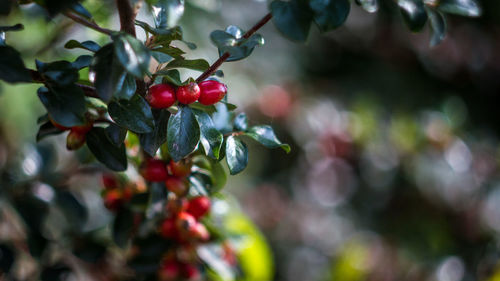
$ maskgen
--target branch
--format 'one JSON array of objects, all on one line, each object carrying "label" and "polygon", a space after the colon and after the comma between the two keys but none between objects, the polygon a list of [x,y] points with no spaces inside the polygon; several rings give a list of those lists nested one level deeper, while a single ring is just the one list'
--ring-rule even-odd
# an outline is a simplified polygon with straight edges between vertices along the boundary
[{"label": "branch", "polygon": [[76,22],[80,24],[95,30],[99,32],[103,33],[107,35],[111,35],[113,31],[105,28],[103,28],[94,23],[87,20],[86,19],[69,12],[65,12],[64,15]]},{"label": "branch", "polygon": [[129,0],[116,0],[116,3],[120,19],[121,30],[135,37],[136,37],[135,25],[134,21],[135,21],[136,14]]},{"label": "branch", "polygon": [[[196,79],[197,84],[198,83],[206,79],[212,75],[230,56],[231,55],[227,52],[226,52],[216,61],[203,73]],[[273,14],[269,13],[266,15],[257,23],[249,30],[243,35],[243,38],[247,39],[251,36],[258,30],[262,27],[272,18],[272,15]]]}]

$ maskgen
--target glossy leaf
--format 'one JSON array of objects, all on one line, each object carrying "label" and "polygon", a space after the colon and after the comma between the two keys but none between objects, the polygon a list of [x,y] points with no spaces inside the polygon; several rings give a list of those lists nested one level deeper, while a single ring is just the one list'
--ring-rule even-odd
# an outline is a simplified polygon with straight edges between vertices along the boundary
[{"label": "glossy leaf", "polygon": [[81,56],[80,56],[72,63],[71,64],[75,69],[80,70],[84,68],[89,67],[92,61],[93,57],[89,55],[83,55]]},{"label": "glossy leaf", "polygon": [[276,148],[280,147],[288,153],[290,152],[290,145],[281,143],[276,136],[273,129],[267,125],[261,125],[259,126],[255,126],[251,128],[244,134],[252,138],[268,148]]},{"label": "glossy leaf", "polygon": [[167,54],[157,51],[151,51],[151,54],[154,59],[159,63],[162,64],[162,63],[166,63],[174,59],[173,57]]},{"label": "glossy leaf", "polygon": [[36,140],[37,142],[45,138],[46,137],[63,133],[63,131],[57,128],[56,128],[49,120],[41,125],[38,131],[36,136]]},{"label": "glossy leaf", "polygon": [[92,19],[92,16],[90,12],[84,7],[79,3],[77,3],[71,7],[71,10],[81,16],[90,20]]},{"label": "glossy leaf", "polygon": [[245,169],[248,163],[248,149],[245,143],[244,143],[237,138],[233,136],[229,136],[226,141],[226,145],[225,149],[226,159],[231,175],[234,175],[239,173]]},{"label": "glossy leaf", "polygon": [[398,0],[398,4],[400,8],[403,18],[406,24],[410,30],[416,32],[422,30],[426,23],[428,18],[427,14],[423,0]]},{"label": "glossy leaf", "polygon": [[379,5],[378,0],[355,0],[356,4],[360,5],[364,10],[370,13],[373,13],[377,11],[379,7]]},{"label": "glossy leaf", "polygon": [[13,48],[9,46],[0,46],[0,79],[10,83],[24,82],[28,82],[32,81],[30,73],[26,67],[21,57],[20,53]]},{"label": "glossy leaf", "polygon": [[200,140],[200,128],[192,111],[188,106],[179,107],[179,110],[176,114],[171,116],[168,123],[168,129],[167,138],[168,150],[174,161],[178,161],[194,151]]},{"label": "glossy leaf", "polygon": [[181,18],[184,12],[184,0],[159,0],[153,5],[152,10],[153,14],[156,28],[162,29],[165,28],[175,26]]},{"label": "glossy leaf", "polygon": [[200,128],[201,135],[200,142],[204,149],[206,155],[214,159],[218,159],[220,151],[223,141],[223,135],[216,129],[214,124],[210,116],[206,113],[200,110],[192,109]]},{"label": "glossy leaf", "polygon": [[62,86],[66,86],[71,85],[78,81],[79,77],[78,68],[71,63],[67,61],[57,61],[49,63],[44,63],[37,60],[36,65],[38,70],[44,79],[52,85]]},{"label": "glossy leaf", "polygon": [[430,47],[435,46],[441,42],[445,38],[446,34],[446,21],[443,14],[441,12],[429,9],[428,10],[428,14],[430,22],[430,26],[432,31],[432,35],[430,43]]},{"label": "glossy leaf", "polygon": [[80,48],[83,49],[93,52],[96,52],[101,48],[96,42],[88,40],[88,41],[79,42],[75,40],[69,40],[64,46],[65,48],[70,49]]},{"label": "glossy leaf", "polygon": [[482,10],[477,0],[442,0],[438,2],[437,8],[442,11],[448,13],[454,14],[471,17],[477,17],[482,14]]},{"label": "glossy leaf", "polygon": [[151,109],[148,103],[139,95],[136,95],[129,100],[125,100],[113,101],[108,105],[108,112],[110,116],[119,126],[124,127],[131,131],[138,133],[151,133],[154,129],[154,121]]},{"label": "glossy leaf", "polygon": [[123,145],[127,132],[127,130],[113,123],[106,127],[105,129],[105,133],[108,138],[115,146],[119,146]]},{"label": "glossy leaf", "polygon": [[206,60],[202,59],[187,60],[185,59],[176,59],[167,64],[167,66],[163,69],[182,68],[186,68],[194,70],[197,70],[202,72],[206,70],[210,67],[210,65]]},{"label": "glossy leaf", "polygon": [[308,5],[299,0],[284,1],[280,0],[275,0],[270,5],[271,12],[273,16],[273,21],[278,30],[286,37],[292,40],[302,42],[306,41],[312,20],[312,13]]},{"label": "glossy leaf", "polygon": [[38,93],[39,98],[53,120],[59,124],[66,127],[71,127],[85,124],[84,123],[84,115],[86,111],[85,99],[83,91],[78,87],[74,85],[71,85],[63,88],[55,87],[50,90],[44,87],[39,88]]},{"label": "glossy leaf", "polygon": [[163,78],[163,82],[165,83],[169,83],[179,86],[183,85],[183,83],[181,80],[179,71],[175,69],[167,70],[166,68],[155,73],[155,75],[162,76]]},{"label": "glossy leaf", "polygon": [[244,113],[239,113],[235,118],[233,123],[234,125],[235,130],[242,131],[246,131],[248,127],[248,119],[246,114]]},{"label": "glossy leaf", "polygon": [[125,70],[114,55],[114,50],[113,45],[109,44],[97,51],[91,64],[90,69],[90,80],[94,82],[97,94],[102,101],[107,102],[116,94],[119,98],[125,98],[123,94],[123,85],[125,77],[127,74]]},{"label": "glossy leaf", "polygon": [[128,34],[121,33],[112,36],[114,42],[113,43],[115,54],[118,60],[121,64],[129,73],[133,75],[137,78],[141,78],[145,75],[149,73],[149,64],[151,55],[149,49],[144,46],[140,41]]},{"label": "glossy leaf", "polygon": [[124,145],[118,147],[113,144],[106,135],[104,128],[94,127],[86,136],[86,141],[87,145],[90,150],[94,155],[96,159],[105,165],[110,169],[116,171],[125,171],[127,168],[127,160],[126,153]]},{"label": "glossy leaf", "polygon": [[264,40],[262,36],[258,34],[254,34],[248,39],[242,37],[244,32],[236,26],[228,26],[225,31],[219,30],[213,31],[210,35],[211,41],[218,47],[219,55],[220,57],[226,52],[230,53],[230,57],[226,61],[235,61],[243,59],[249,56],[252,52],[256,46],[264,44]]},{"label": "glossy leaf", "polygon": [[162,144],[164,144],[167,140],[168,121],[170,116],[170,112],[166,110],[160,110],[156,113],[155,124],[155,128],[151,133],[139,135],[139,138],[141,146],[150,156],[154,156]]},{"label": "glossy leaf", "polygon": [[173,58],[182,59],[185,52],[180,49],[176,47],[170,46],[163,46],[165,47],[160,47],[152,49],[152,52],[155,53],[161,53],[169,56]]},{"label": "glossy leaf", "polygon": [[211,173],[210,173],[212,181],[212,186],[211,193],[219,192],[225,185],[227,181],[227,175],[221,162],[223,161],[211,161]]},{"label": "glossy leaf", "polygon": [[309,4],[314,14],[313,18],[316,24],[322,32],[329,31],[337,28],[345,22],[350,11],[350,4],[349,0],[310,0]]}]

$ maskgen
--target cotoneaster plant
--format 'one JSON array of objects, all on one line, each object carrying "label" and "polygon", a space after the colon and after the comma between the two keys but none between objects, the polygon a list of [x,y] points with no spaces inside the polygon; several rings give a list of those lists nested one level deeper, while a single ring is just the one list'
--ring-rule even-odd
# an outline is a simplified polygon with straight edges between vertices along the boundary
[{"label": "cotoneaster plant", "polygon": [[[225,230],[219,228],[211,213],[214,198],[219,197],[226,180],[225,162],[231,175],[243,172],[250,158],[245,138],[252,139],[269,148],[280,148],[289,153],[291,147],[279,141],[271,127],[266,125],[250,126],[245,113],[234,114],[236,107],[231,103],[231,90],[215,76],[223,63],[241,60],[249,56],[255,47],[265,44],[263,37],[255,32],[271,20],[283,35],[295,42],[306,42],[312,23],[322,32],[328,32],[341,26],[348,17],[351,5],[350,0],[274,0],[269,3],[269,13],[246,31],[234,26],[212,32],[209,36],[218,49],[219,59],[210,65],[205,59],[186,59],[186,53],[196,45],[184,41],[182,29],[176,25],[184,9],[184,0],[115,0],[116,8],[121,24],[120,31],[101,27],[85,7],[88,3],[74,0],[56,1],[9,1],[0,4],[0,15],[8,15],[13,9],[23,9],[24,5],[36,5],[47,17],[67,17],[75,22],[105,35],[106,39],[102,45],[95,42],[70,40],[64,45],[68,49],[82,49],[89,53],[70,61],[36,62],[36,69],[27,69],[19,52],[9,45],[9,32],[23,30],[22,24],[0,27],[0,79],[10,83],[40,83],[37,94],[48,113],[38,119],[40,125],[37,140],[53,135],[67,133],[67,148],[75,151],[85,145],[102,167],[103,203],[114,215],[111,235],[115,246],[121,248],[126,266],[132,273],[128,275],[113,271],[108,272],[107,280],[245,280],[245,273],[240,269],[235,251],[230,245]],[[482,12],[475,0],[399,0],[392,4],[400,10],[403,19],[411,31],[420,31],[428,24],[432,31],[431,46],[445,39],[446,25],[444,14],[448,13],[476,17]],[[36,248],[28,247],[28,252],[39,260],[38,266],[43,267],[52,248],[46,243]],[[78,260],[82,237],[72,232],[67,246]],[[378,0],[355,0],[356,4],[370,13],[378,10]],[[141,8],[150,10],[154,26],[135,19]],[[182,68],[201,72],[198,77],[181,78]],[[146,35],[145,41],[137,40],[136,27],[140,27]],[[131,180],[125,171],[135,170],[140,176]],[[213,256],[200,255],[200,249],[212,249]],[[188,48],[183,50],[172,42],[183,41]],[[89,71],[89,76],[82,80],[79,72],[84,69]],[[34,272],[34,279],[44,275],[45,269]],[[39,235],[36,226],[30,235]],[[226,122],[214,122],[215,118]]]}]

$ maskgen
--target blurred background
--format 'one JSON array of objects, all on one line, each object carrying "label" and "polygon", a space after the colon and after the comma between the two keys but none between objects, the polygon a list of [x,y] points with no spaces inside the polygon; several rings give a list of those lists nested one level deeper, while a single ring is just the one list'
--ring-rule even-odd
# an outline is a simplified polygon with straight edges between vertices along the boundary
[{"label": "blurred background", "polygon": [[[287,155],[281,150],[266,150],[250,141],[249,168],[238,176],[230,178],[225,190],[262,233],[252,249],[247,249],[249,267],[264,272],[269,280],[337,280],[346,281],[369,280],[435,280],[439,281],[500,280],[500,152],[499,148],[500,118],[497,108],[500,102],[500,2],[483,0],[483,17],[475,19],[448,16],[448,36],[438,47],[429,48],[430,32],[415,34],[407,30],[394,3],[383,0],[378,13],[369,14],[354,4],[346,25],[333,32],[320,35],[314,26],[307,44],[297,44],[284,39],[271,23],[260,30],[267,43],[244,61],[225,63],[222,67],[229,90],[229,102],[238,105],[237,112],[246,111],[252,124],[268,123],[274,127],[279,138],[292,146],[292,153]],[[36,174],[42,162],[52,161],[51,169],[67,168],[85,160],[84,151],[74,155],[65,151],[65,137],[61,136],[35,143],[37,128],[36,119],[45,112],[35,93],[38,85],[10,85],[0,82],[0,169],[7,169],[7,163],[18,163],[16,176],[29,177]],[[70,39],[106,42],[106,38],[96,32],[82,28],[62,16],[49,20],[33,16],[37,11],[27,8],[11,15],[1,24],[23,22],[26,30],[9,34],[8,42],[23,54],[27,66],[33,67],[35,57],[43,61],[75,58],[82,53],[62,47]],[[217,59],[217,49],[210,43],[209,32],[234,24],[246,30],[267,13],[267,3],[263,1],[237,0],[187,0],[185,12],[180,24],[186,40],[198,44],[198,49],[188,52],[188,58],[206,58],[210,63]],[[111,1],[88,0],[83,3],[101,26],[117,28],[119,24]],[[99,183],[95,176],[78,175],[72,184],[80,188],[80,198],[96,208],[101,204],[97,191]],[[12,226],[0,228],[0,241],[16,231]],[[103,224],[89,217],[86,226],[89,230]],[[151,22],[146,9],[138,18]],[[197,76],[196,72],[183,72],[184,77]],[[0,220],[8,217],[3,209]],[[190,50],[180,43],[181,49]]]}]

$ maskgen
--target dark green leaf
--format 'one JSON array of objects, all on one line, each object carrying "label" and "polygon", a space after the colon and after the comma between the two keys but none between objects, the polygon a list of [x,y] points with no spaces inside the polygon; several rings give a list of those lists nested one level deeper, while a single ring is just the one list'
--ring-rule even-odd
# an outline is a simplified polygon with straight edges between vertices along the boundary
[{"label": "dark green leaf", "polygon": [[176,47],[170,46],[164,46],[166,47],[161,47],[152,49],[153,52],[158,52],[169,56],[174,58],[181,59],[182,59],[185,52],[180,49]]},{"label": "dark green leaf", "polygon": [[113,144],[106,135],[104,128],[94,127],[86,136],[86,141],[87,145],[90,150],[98,160],[112,170],[117,171],[125,171],[127,168],[127,159],[124,145],[118,147]]},{"label": "dark green leaf", "polygon": [[168,62],[174,59],[173,57],[167,54],[157,51],[152,51],[151,54],[154,59],[160,64]]},{"label": "dark green leaf", "polygon": [[85,124],[84,123],[84,115],[86,111],[85,99],[83,91],[78,87],[74,85],[70,85],[65,87],[54,87],[50,90],[44,87],[39,88],[38,95],[41,101],[47,110],[52,119],[59,124],[66,127],[71,127]]},{"label": "dark green leaf", "polygon": [[290,146],[286,144],[281,143],[276,136],[273,129],[267,125],[262,125],[258,126],[251,127],[251,128],[244,134],[252,138],[268,148],[276,148],[280,147],[288,153],[290,152]]},{"label": "dark green leaf", "polygon": [[186,68],[200,71],[202,72],[206,70],[210,67],[210,65],[206,60],[202,59],[189,60],[181,59],[176,59],[167,64],[167,66],[163,69],[180,68]]},{"label": "dark green leaf", "polygon": [[61,190],[57,191],[56,201],[57,205],[61,208],[68,222],[73,228],[75,230],[80,231],[82,226],[85,224],[87,217],[87,210],[73,194],[67,191]]},{"label": "dark green leaf", "polygon": [[155,127],[153,132],[147,134],[143,134],[139,135],[139,138],[141,146],[150,156],[154,156],[161,145],[167,141],[168,122],[170,115],[169,111],[165,110],[161,110],[158,112],[156,112],[157,118],[155,118]]},{"label": "dark green leaf", "polygon": [[127,130],[113,123],[107,127],[105,128],[105,132],[108,138],[114,145],[119,147],[119,146],[123,145],[127,132]]},{"label": "dark green leaf", "polygon": [[373,13],[377,11],[379,6],[378,1],[379,0],[355,0],[356,4],[360,5],[364,10],[370,13]]},{"label": "dark green leaf", "polygon": [[477,17],[482,14],[482,10],[477,0],[442,0],[438,2],[438,6],[437,4],[438,9],[444,12],[449,13],[465,16],[472,17]]},{"label": "dark green leaf", "polygon": [[69,40],[64,46],[65,48],[70,49],[80,48],[83,49],[93,52],[97,52],[101,47],[96,43],[92,41],[89,41],[79,42],[75,40]]},{"label": "dark green leaf", "polygon": [[136,20],[135,23],[137,25],[144,29],[145,31],[154,35],[155,35],[154,42],[155,44],[164,45],[165,47],[169,45],[171,41],[176,40],[182,40],[183,37],[181,28],[178,26],[174,26],[176,27],[162,29],[158,28],[154,28],[152,27],[148,24],[144,22]]},{"label": "dark green leaf", "polygon": [[92,19],[92,16],[90,12],[84,7],[79,3],[76,3],[71,9],[71,10],[79,15],[84,17],[90,20]]},{"label": "dark green leaf", "polygon": [[196,102],[189,105],[189,106],[194,109],[200,110],[210,114],[214,113],[216,110],[216,109],[215,105],[204,105],[198,102]]},{"label": "dark green leaf", "polygon": [[322,32],[330,31],[337,28],[343,24],[347,18],[350,11],[350,4],[349,0],[310,0],[309,4],[314,13],[313,17],[316,24]]},{"label": "dark green leaf", "polygon": [[117,90],[114,94],[115,98],[121,99],[130,100],[134,95],[137,89],[136,81],[134,77],[134,76],[131,75],[126,73],[123,73],[123,74],[118,82],[117,86]]},{"label": "dark green leaf", "polygon": [[31,82],[32,80],[30,73],[26,68],[19,52],[18,52],[13,48],[9,46],[0,46],[0,79],[10,83],[25,82]]},{"label": "dark green leaf", "polygon": [[184,12],[184,0],[159,0],[152,6],[154,7],[152,10],[154,18],[156,28],[163,29],[169,27],[175,26],[182,16]]},{"label": "dark green leaf", "polygon": [[180,107],[178,112],[174,115],[170,117],[168,124],[167,143],[169,152],[175,162],[179,161],[190,153],[194,151],[200,140],[200,129],[192,110],[186,106],[184,107]]},{"label": "dark green leaf", "polygon": [[145,75],[149,73],[150,52],[148,48],[141,42],[135,38],[128,34],[123,33],[119,33],[112,36],[114,42],[113,44],[116,56],[123,67],[131,74],[138,78],[142,78]]},{"label": "dark green leaf", "polygon": [[24,27],[21,23],[11,26],[0,26],[0,32],[16,31],[20,31],[24,29]]},{"label": "dark green leaf", "polygon": [[36,65],[38,70],[41,74],[43,78],[52,85],[62,86],[66,86],[71,85],[78,81],[79,77],[78,70],[73,64],[67,61],[57,61],[49,63],[44,63],[37,60]]},{"label": "dark green leaf", "polygon": [[246,131],[248,127],[248,121],[247,116],[245,113],[241,113],[237,115],[234,120],[234,126],[235,130],[242,131]]},{"label": "dark green leaf", "polygon": [[122,91],[123,84],[126,74],[125,70],[117,60],[114,54],[114,50],[113,45],[109,44],[104,46],[95,53],[94,58],[90,67],[90,75],[94,83],[99,98],[105,102],[111,100],[112,96],[116,94],[123,98]]},{"label": "dark green leaf", "polygon": [[226,141],[226,145],[225,149],[226,159],[231,175],[237,174],[245,169],[248,163],[248,149],[245,143],[233,136],[229,136]]},{"label": "dark green leaf", "polygon": [[435,46],[441,42],[445,38],[446,34],[446,21],[443,14],[441,12],[430,9],[428,9],[428,14],[430,22],[430,26],[432,31],[432,37],[430,43],[431,47]]},{"label": "dark green leaf", "polygon": [[200,142],[204,149],[206,155],[214,159],[218,159],[220,150],[222,146],[223,140],[223,135],[216,129],[214,124],[211,118],[208,114],[201,110],[193,109],[193,112],[199,125],[201,134]]},{"label": "dark green leaf", "polygon": [[212,181],[212,186],[211,193],[214,193],[219,191],[225,186],[227,179],[227,175],[221,162],[217,161],[211,161],[211,173],[210,173]]},{"label": "dark green leaf", "polygon": [[108,106],[108,112],[110,116],[119,126],[124,127],[131,131],[138,133],[151,133],[154,129],[154,121],[150,106],[140,95],[135,95],[129,100],[120,100],[116,102],[112,101]]},{"label": "dark green leaf", "polygon": [[249,56],[252,52],[255,46],[262,45],[264,44],[264,40],[262,36],[258,34],[254,34],[248,39],[242,37],[244,32],[236,26],[228,26],[225,31],[219,30],[213,31],[210,35],[211,40],[218,48],[220,57],[226,52],[230,53],[230,57],[226,61],[235,61],[243,59]]},{"label": "dark green leaf", "polygon": [[183,85],[183,82],[181,81],[180,74],[178,70],[174,69],[168,70],[164,69],[155,73],[155,75],[162,76],[164,81],[165,82],[173,84],[177,86],[179,86]]},{"label": "dark green leaf", "polygon": [[117,245],[122,248],[126,247],[132,235],[133,227],[133,222],[134,220],[132,211],[128,209],[121,209],[117,214],[114,221],[113,226],[113,239],[116,244]]},{"label": "dark green leaf", "polygon": [[79,70],[85,68],[85,67],[89,67],[92,61],[93,57],[89,55],[81,55],[83,56],[79,56],[72,64],[73,67]]},{"label": "dark green leaf", "polygon": [[283,35],[292,40],[302,42],[306,41],[312,20],[312,12],[307,4],[302,1],[298,0],[285,1],[279,0],[274,0],[270,5],[271,12],[273,16],[273,22],[278,29]]},{"label": "dark green leaf", "polygon": [[57,128],[49,121],[47,121],[41,125],[38,131],[36,136],[36,140],[37,142],[45,138],[46,137],[53,135],[61,134],[63,131]]},{"label": "dark green leaf", "polygon": [[46,8],[49,13],[50,16],[52,17],[59,13],[71,8],[72,7],[77,4],[78,4],[78,0],[45,0],[44,3]]},{"label": "dark green leaf", "polygon": [[423,0],[398,0],[398,4],[401,10],[402,15],[405,22],[411,31],[415,32],[419,31],[424,27],[426,23],[428,18]]}]

